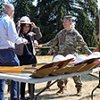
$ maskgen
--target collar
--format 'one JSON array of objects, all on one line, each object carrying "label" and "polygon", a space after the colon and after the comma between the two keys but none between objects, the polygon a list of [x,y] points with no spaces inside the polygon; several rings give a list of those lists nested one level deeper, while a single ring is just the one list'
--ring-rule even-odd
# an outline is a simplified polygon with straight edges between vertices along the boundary
[{"label": "collar", "polygon": [[7,14],[3,13],[2,17],[8,16],[9,17]]},{"label": "collar", "polygon": [[70,33],[72,33],[74,30],[74,28],[69,29],[71,30],[66,30],[65,28],[65,32]]}]

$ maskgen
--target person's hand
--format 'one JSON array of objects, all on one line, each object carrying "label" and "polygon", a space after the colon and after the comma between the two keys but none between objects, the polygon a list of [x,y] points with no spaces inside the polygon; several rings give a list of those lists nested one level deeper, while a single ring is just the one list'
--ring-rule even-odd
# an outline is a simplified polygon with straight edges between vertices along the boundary
[{"label": "person's hand", "polygon": [[37,40],[34,40],[34,46],[37,47],[39,45]]},{"label": "person's hand", "polygon": [[49,52],[47,53],[51,55],[53,52],[53,50],[51,49],[48,51]]},{"label": "person's hand", "polygon": [[41,48],[42,48],[42,45],[39,45],[36,47]]},{"label": "person's hand", "polygon": [[35,47],[42,48],[42,45],[35,45]]},{"label": "person's hand", "polygon": [[31,25],[33,28],[37,28],[37,27],[33,21],[31,24]]},{"label": "person's hand", "polygon": [[37,40],[34,40],[34,46],[40,48],[43,46],[41,44],[40,46]]},{"label": "person's hand", "polygon": [[19,26],[20,26],[21,22],[20,24],[20,20],[15,24]]},{"label": "person's hand", "polygon": [[27,41],[23,43],[25,44],[25,45],[29,42]]},{"label": "person's hand", "polygon": [[25,38],[23,43],[26,45],[28,42],[27,38],[26,40]]}]

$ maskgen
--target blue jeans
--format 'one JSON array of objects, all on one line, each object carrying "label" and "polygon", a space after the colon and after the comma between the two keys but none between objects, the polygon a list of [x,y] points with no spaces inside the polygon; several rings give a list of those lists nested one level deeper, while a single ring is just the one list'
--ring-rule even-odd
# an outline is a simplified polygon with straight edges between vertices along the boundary
[{"label": "blue jeans", "polygon": [[[15,50],[0,50],[0,66],[19,66],[19,64],[20,66],[19,61],[14,51]],[[17,85],[15,81],[11,80],[11,84],[10,82],[11,86],[10,91],[11,97],[10,95],[11,100],[16,100],[17,96]],[[0,79],[0,100],[5,100],[4,93],[5,84],[6,80],[4,79]]]}]

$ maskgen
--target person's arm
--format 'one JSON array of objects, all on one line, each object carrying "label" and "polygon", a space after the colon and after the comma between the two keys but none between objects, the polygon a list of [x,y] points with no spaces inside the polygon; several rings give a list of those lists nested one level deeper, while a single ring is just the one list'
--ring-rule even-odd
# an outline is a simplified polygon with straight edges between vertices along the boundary
[{"label": "person's arm", "polygon": [[35,40],[38,40],[42,38],[42,34],[39,27],[36,26],[34,22],[33,21],[31,25],[34,30],[35,34],[34,36]]},{"label": "person's arm", "polygon": [[55,46],[58,42],[58,34],[54,37],[56,38],[54,38],[48,42],[43,44],[42,43],[42,47],[47,46]]},{"label": "person's arm", "polygon": [[20,26],[21,24],[19,20],[16,24],[16,28],[18,35],[20,32],[21,27]]},{"label": "person's arm", "polygon": [[34,46],[37,47],[39,46],[37,45],[39,45],[37,40],[34,40]]},{"label": "person's arm", "polygon": [[77,32],[77,38],[78,42],[81,46],[85,53],[89,55],[90,53],[91,55],[92,51],[90,51],[86,43],[81,35]]},{"label": "person's arm", "polygon": [[48,52],[48,54],[51,54],[49,55],[53,54],[54,50],[54,47],[51,47]]},{"label": "person's arm", "polygon": [[7,32],[8,30],[8,36],[10,41],[17,44],[21,44],[22,43],[27,44],[28,41],[27,40],[23,38],[18,36],[15,25],[13,21],[10,21],[8,27]]}]

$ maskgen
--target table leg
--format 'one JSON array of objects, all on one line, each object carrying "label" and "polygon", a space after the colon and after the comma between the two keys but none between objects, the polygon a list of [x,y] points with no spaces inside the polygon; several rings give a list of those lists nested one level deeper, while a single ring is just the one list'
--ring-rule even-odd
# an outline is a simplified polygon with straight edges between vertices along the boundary
[{"label": "table leg", "polygon": [[[93,100],[93,92],[98,88],[100,88],[100,70],[99,73],[99,77],[92,75],[93,76],[99,79],[99,82],[97,86],[92,90],[91,95],[91,99]],[[91,75],[91,74],[90,73],[90,75]]]},{"label": "table leg", "polygon": [[48,86],[44,88],[40,91],[34,96],[34,100],[37,100],[37,97],[48,88],[58,81],[59,80],[57,80],[53,82]]},{"label": "table leg", "polygon": [[19,98],[19,91],[20,85],[19,84],[21,83],[17,82],[17,100],[21,100]]},{"label": "table leg", "polygon": [[32,84],[30,84],[30,92],[31,100],[33,100],[34,96],[34,92],[33,91],[34,85]]}]

